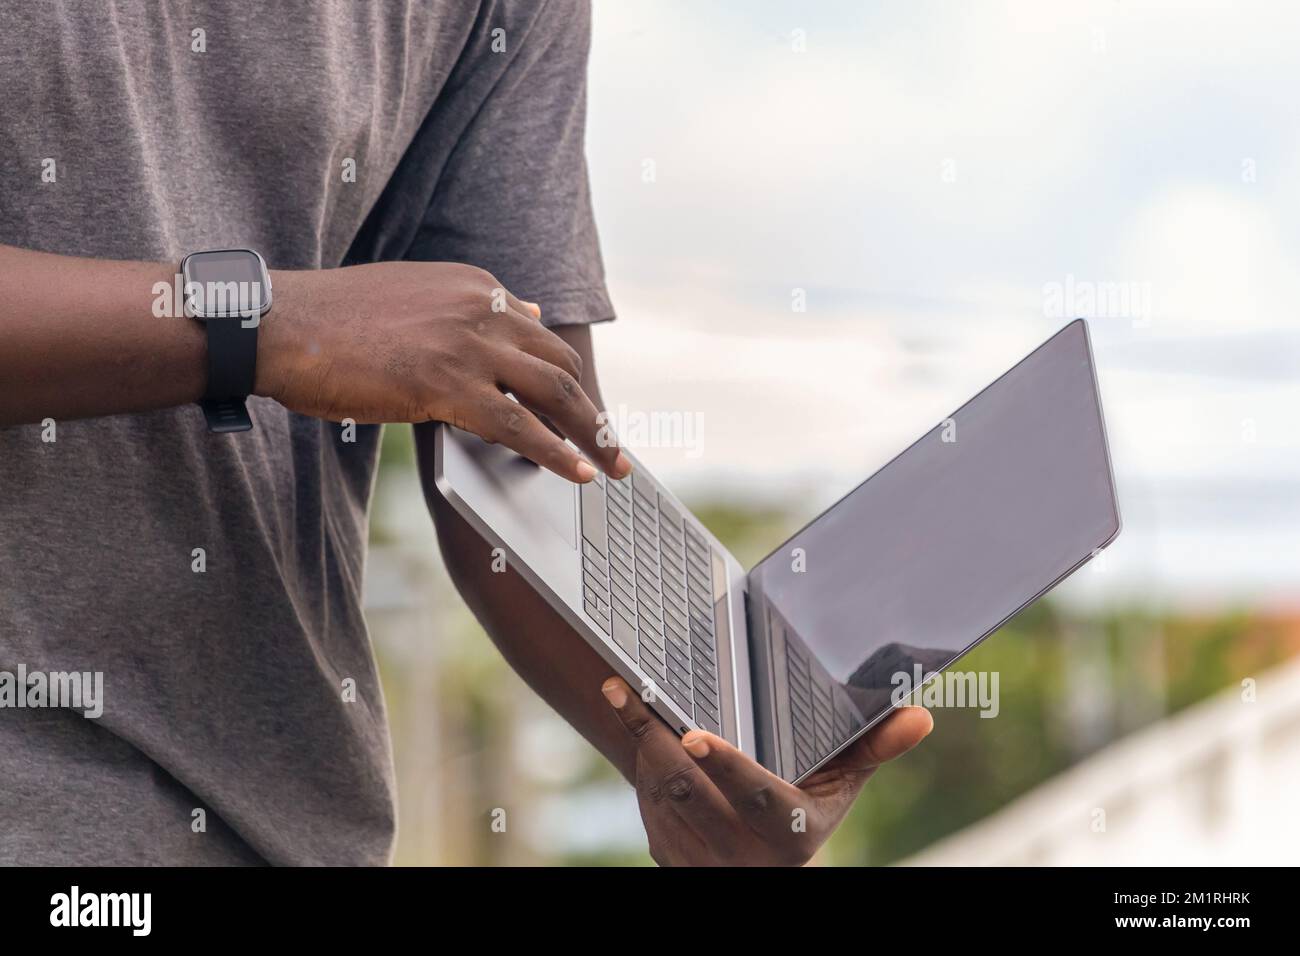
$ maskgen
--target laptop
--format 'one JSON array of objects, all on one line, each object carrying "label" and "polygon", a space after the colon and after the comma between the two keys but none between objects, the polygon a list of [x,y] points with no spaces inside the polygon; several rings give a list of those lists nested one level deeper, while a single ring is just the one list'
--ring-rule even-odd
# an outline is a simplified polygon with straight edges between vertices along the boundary
[{"label": "laptop", "polygon": [[1108,545],[1119,533],[1120,519],[1086,322],[1080,319],[1067,325],[749,570],[634,456],[631,476],[574,485],[507,450],[445,424],[437,429],[433,464],[437,489],[588,642],[680,735],[696,727],[718,734],[780,776],[796,785],[903,703],[894,692],[901,675],[936,676]]}]

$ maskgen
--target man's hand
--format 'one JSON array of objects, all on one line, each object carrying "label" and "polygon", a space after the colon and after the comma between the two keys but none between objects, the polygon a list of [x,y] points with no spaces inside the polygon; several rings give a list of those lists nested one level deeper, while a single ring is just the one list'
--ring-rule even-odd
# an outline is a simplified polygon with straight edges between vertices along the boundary
[{"label": "man's hand", "polygon": [[652,857],[661,865],[801,865],[807,862],[839,824],[877,766],[910,750],[930,732],[934,724],[927,709],[904,706],[797,787],[778,777],[716,735],[695,729],[680,739],[621,678],[612,677],[601,688],[634,743],[636,755],[635,786]]},{"label": "man's hand", "polygon": [[619,479],[631,471],[631,463],[615,445],[598,443],[597,409],[579,384],[583,372],[581,358],[566,342],[540,324],[540,308],[515,297],[485,270],[456,263],[400,262],[309,272],[278,272],[273,275],[276,305],[260,327],[256,393],[273,398],[296,412],[337,421],[347,417],[359,422],[446,422],[503,445],[572,481],[590,481],[596,470],[541,421],[542,415],[606,472]]}]

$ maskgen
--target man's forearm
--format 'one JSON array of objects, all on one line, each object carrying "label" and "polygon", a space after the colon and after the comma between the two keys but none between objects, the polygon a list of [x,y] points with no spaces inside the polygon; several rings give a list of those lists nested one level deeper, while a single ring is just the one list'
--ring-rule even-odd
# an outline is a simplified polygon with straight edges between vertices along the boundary
[{"label": "man's forearm", "polygon": [[[486,270],[457,262],[390,262],[331,269],[274,272],[275,309],[258,324],[253,394],[274,399],[292,412],[333,421],[382,422],[448,421],[509,447],[570,481],[589,481],[601,470],[621,476],[631,468],[617,448],[600,443],[595,408],[577,382],[582,363],[571,347],[537,323],[536,306],[517,298]],[[195,402],[209,387],[207,333],[177,301],[175,266],[72,258],[0,246],[0,426],[151,410]],[[527,404],[520,405],[501,394],[503,385]]]},{"label": "man's forearm", "polygon": [[204,331],[197,323],[183,317],[157,317],[153,314],[154,286],[161,281],[171,288],[176,268],[170,264],[83,259],[0,246],[0,401],[0,425],[34,423],[47,418],[68,419],[154,409],[187,403],[200,397],[206,379]]},{"label": "man's forearm", "polygon": [[[418,425],[415,438],[424,462],[425,493],[435,520],[441,551],[454,584],[511,667],[552,707],[612,762],[631,781],[635,771],[635,753],[626,732],[600,692],[601,683],[613,673],[610,667],[513,568],[494,573],[491,547],[441,496],[432,482],[432,426]],[[575,325],[554,330],[583,358],[582,388],[598,407],[603,407],[595,375],[589,328]]]}]

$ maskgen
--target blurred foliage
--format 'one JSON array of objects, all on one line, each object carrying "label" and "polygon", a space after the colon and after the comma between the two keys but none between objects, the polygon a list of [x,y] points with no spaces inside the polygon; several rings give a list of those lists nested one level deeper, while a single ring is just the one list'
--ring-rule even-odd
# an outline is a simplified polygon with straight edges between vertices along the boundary
[{"label": "blurred foliage", "polygon": [[[921,747],[878,772],[824,853],[826,861],[841,865],[891,863],[983,818],[1110,741],[1186,707],[1300,653],[1295,627],[1284,620],[1254,618],[1245,608],[1209,618],[1171,616],[1135,608],[1111,611],[1098,617],[1072,618],[1049,599],[1032,605],[960,661],[957,670],[999,672],[1000,711],[994,719],[982,718],[976,708],[934,710],[935,730]],[[696,503],[691,508],[748,567],[796,530],[799,524],[778,508],[753,511],[730,503]],[[1093,688],[1071,689],[1080,672],[1096,677]],[[1086,715],[1076,723],[1069,716],[1077,711]],[[1070,698],[1087,695],[1081,706]]]},{"label": "blurred foliage", "polygon": [[409,424],[384,424],[381,445],[381,467],[401,467],[414,468],[416,463],[413,427]]},{"label": "blurred foliage", "polygon": [[[1000,672],[1001,708],[995,720],[984,720],[975,709],[934,710],[935,731],[918,749],[879,771],[828,849],[834,863],[882,864],[898,860],[986,816],[1099,747],[1282,662],[1297,651],[1295,625],[1276,619],[1255,619],[1242,611],[1208,619],[1161,617],[1134,610],[1113,612],[1096,621],[1068,621],[1046,600],[1027,610],[956,665],[961,670]],[[1103,693],[1093,688],[1091,704],[1102,718],[1103,735],[1081,747],[1075,726],[1062,717],[1073,667],[1081,666],[1068,651],[1070,629],[1080,629],[1083,641],[1104,636],[1098,647],[1108,679]],[[1134,699],[1154,702],[1150,708],[1133,707]]]}]

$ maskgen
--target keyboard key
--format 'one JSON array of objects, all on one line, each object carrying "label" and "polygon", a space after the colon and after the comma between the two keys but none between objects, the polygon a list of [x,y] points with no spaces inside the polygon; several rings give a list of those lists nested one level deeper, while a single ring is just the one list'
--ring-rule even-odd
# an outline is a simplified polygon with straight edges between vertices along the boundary
[{"label": "keyboard key", "polygon": [[608,525],[608,533],[610,546],[613,550],[620,551],[622,555],[630,557],[632,549],[632,542],[631,533],[622,531],[616,522]]},{"label": "keyboard key", "polygon": [[703,626],[696,620],[692,619],[690,630],[690,635],[692,639],[712,651],[716,650],[715,640],[712,632]]},{"label": "keyboard key", "polygon": [[584,586],[590,592],[592,592],[605,602],[609,602],[609,593],[607,588],[589,571],[584,571]]},{"label": "keyboard key", "polygon": [[[704,698],[697,693],[694,700],[696,719],[703,725],[707,719],[715,727],[720,723],[720,719],[718,710]],[[706,725],[706,729],[712,729],[712,727]],[[719,731],[713,730],[714,734]]]},{"label": "keyboard key", "polygon": [[659,536],[655,525],[653,516],[647,516],[643,510],[639,509],[635,513],[633,519],[633,526],[637,535],[646,539],[648,543],[653,543],[657,544]]},{"label": "keyboard key", "polygon": [[632,542],[635,532],[635,523],[630,512],[624,512],[611,506],[608,515],[610,524],[617,528],[628,542]]},{"label": "keyboard key", "polygon": [[692,672],[693,681],[696,688],[709,691],[716,700],[717,690],[717,678],[707,665],[697,661],[693,667]]},{"label": "keyboard key", "polygon": [[604,564],[605,560],[605,556],[594,547],[591,543],[584,538],[583,543],[583,551],[584,559],[595,562],[598,566]]},{"label": "keyboard key", "polygon": [[639,613],[649,617],[656,621],[662,631],[662,609],[653,594],[647,593],[646,588],[640,588],[637,594],[637,604]]},{"label": "keyboard key", "polygon": [[642,475],[639,483],[635,472],[633,472],[632,481],[632,500],[635,505],[640,505],[652,511],[658,510],[659,504],[659,494],[647,481],[645,475]]},{"label": "keyboard key", "polygon": [[661,520],[676,531],[680,533],[682,527],[683,521],[682,517],[675,507],[663,494],[658,495],[658,504],[661,515]]},{"label": "keyboard key", "polygon": [[684,685],[671,670],[667,673],[666,679],[669,686],[672,690],[671,698],[688,716],[692,714],[694,708],[690,705],[691,693],[689,686]]},{"label": "keyboard key", "polygon": [[[583,564],[584,570],[593,576],[603,587],[607,587],[607,576],[606,571],[607,563],[603,558],[599,560],[595,560],[584,555]],[[584,546],[589,546],[585,540],[584,541]]]},{"label": "keyboard key", "polygon": [[810,716],[812,711],[812,704],[807,691],[806,687],[797,681],[790,681],[791,702],[792,707],[800,711],[806,715]]},{"label": "keyboard key", "polygon": [[631,508],[631,491],[627,483],[626,479],[623,480],[615,481],[606,480],[606,486],[608,497],[612,500],[616,500]]},{"label": "keyboard key", "polygon": [[647,568],[653,567],[657,568],[659,562],[657,550],[655,544],[643,538],[638,537],[635,542],[634,552],[634,556],[637,561],[646,565]]},{"label": "keyboard key", "polygon": [[716,735],[721,735],[721,729],[717,719],[701,713],[697,711],[696,720],[700,727],[705,730]]},{"label": "keyboard key", "polygon": [[615,550],[611,549],[609,564],[609,569],[612,576],[620,576],[630,588],[634,579],[634,574],[632,563],[627,559],[622,556]]},{"label": "keyboard key", "polygon": [[696,680],[696,693],[711,705],[716,710],[718,703],[717,699],[718,695],[716,687],[709,687],[707,681]]},{"label": "keyboard key", "polygon": [[603,556],[607,551],[605,492],[598,482],[592,481],[580,485],[581,518],[583,537]]},{"label": "keyboard key", "polygon": [[643,654],[649,653],[656,660],[661,667],[665,665],[665,653],[661,644],[657,644],[653,639],[643,639],[640,643],[640,649]]},{"label": "keyboard key", "polygon": [[704,644],[697,640],[691,640],[692,660],[701,660],[707,663],[711,667],[716,668],[716,662],[715,649],[708,645]]},{"label": "keyboard key", "polygon": [[613,604],[622,603],[627,609],[630,614],[634,614],[635,602],[633,595],[635,588],[615,575],[611,579],[610,597]]},{"label": "keyboard key", "polygon": [[703,546],[695,544],[688,536],[684,553],[688,567],[693,566],[697,567],[703,574],[707,576],[710,564],[708,552]]},{"label": "keyboard key", "polygon": [[635,626],[629,623],[620,613],[614,613],[612,620],[612,636],[616,644],[627,654],[636,660],[638,647],[637,632]]},{"label": "keyboard key", "polygon": [[635,628],[636,616],[634,609],[629,605],[624,603],[623,599],[615,591],[613,595],[613,600],[611,604],[616,616],[622,617],[631,627]]},{"label": "keyboard key", "polygon": [[691,659],[694,672],[700,680],[709,680],[715,678],[717,670],[716,660],[711,659],[709,655],[701,651],[696,645],[691,644]]},{"label": "keyboard key", "polygon": [[667,677],[666,670],[661,662],[657,661],[647,649],[643,647],[640,652],[639,659],[642,668],[646,670],[660,682],[667,682]]},{"label": "keyboard key", "polygon": [[714,629],[713,608],[703,602],[702,598],[693,593],[688,598],[686,607],[688,623],[699,626],[712,635]]},{"label": "keyboard key", "polygon": [[688,595],[698,597],[707,605],[712,603],[710,599],[711,591],[711,581],[707,571],[699,567],[692,561],[688,559],[686,571],[686,580]]}]

